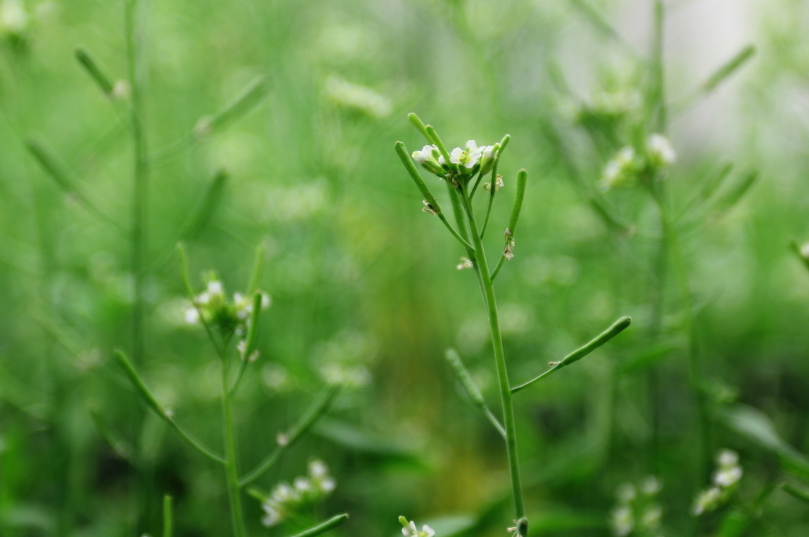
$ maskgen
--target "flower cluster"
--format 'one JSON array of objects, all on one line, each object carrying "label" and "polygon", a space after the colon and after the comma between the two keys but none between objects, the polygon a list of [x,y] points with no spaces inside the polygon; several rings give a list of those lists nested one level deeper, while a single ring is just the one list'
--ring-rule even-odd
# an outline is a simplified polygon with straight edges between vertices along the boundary
[{"label": "flower cluster", "polygon": [[485,174],[491,170],[500,148],[500,143],[489,146],[482,146],[478,147],[475,140],[469,140],[464,148],[456,147],[449,154],[449,164],[435,145],[426,145],[419,151],[412,152],[412,156],[415,162],[421,165],[430,172],[442,178],[453,178],[457,175],[462,178],[467,179],[478,173]]},{"label": "flower cluster", "polygon": [[697,516],[715,510],[727,501],[735,489],[743,474],[743,470],[738,463],[739,459],[737,453],[731,450],[724,449],[717,456],[718,469],[713,476],[713,485],[707,489],[699,493],[696,498],[692,508],[692,515]]},{"label": "flower cluster", "polygon": [[423,525],[421,531],[418,530],[414,521],[408,521],[404,516],[400,516],[398,520],[403,525],[402,534],[406,537],[434,537],[435,531],[428,525]]},{"label": "flower cluster", "polygon": [[291,485],[284,482],[278,484],[273,490],[268,497],[263,499],[262,507],[265,513],[262,523],[267,527],[275,526],[304,507],[322,499],[334,490],[337,482],[328,474],[328,467],[320,460],[311,461],[308,467],[308,476],[297,477]]},{"label": "flower cluster", "polygon": [[657,536],[660,528],[662,515],[662,508],[655,500],[662,487],[661,482],[656,478],[650,475],[637,487],[629,482],[618,487],[617,496],[618,503],[612,512],[610,522],[615,536],[622,537],[633,535],[646,535]]},{"label": "flower cluster", "polygon": [[[251,297],[235,293],[232,301],[228,301],[221,281],[213,277],[208,280],[205,291],[193,297],[193,304],[185,309],[185,321],[190,324],[197,324],[200,320],[204,321],[207,325],[217,327],[224,336],[229,336],[235,333],[238,336],[244,336],[249,325],[250,319],[253,312],[253,301]],[[270,305],[270,298],[268,294],[261,293],[261,309],[267,309]]]},{"label": "flower cluster", "polygon": [[668,170],[676,160],[676,154],[667,138],[660,134],[653,134],[646,140],[645,156],[640,154],[631,146],[626,146],[620,149],[614,158],[605,164],[599,183],[601,189],[605,191],[617,187],[632,186],[644,175],[655,177],[659,176]]}]

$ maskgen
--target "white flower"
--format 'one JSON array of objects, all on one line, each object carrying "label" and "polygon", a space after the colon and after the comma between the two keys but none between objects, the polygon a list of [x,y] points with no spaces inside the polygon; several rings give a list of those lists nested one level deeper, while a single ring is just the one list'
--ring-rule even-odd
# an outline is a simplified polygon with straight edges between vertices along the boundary
[{"label": "white flower", "polygon": [[660,134],[652,134],[647,141],[647,149],[650,163],[653,167],[663,169],[670,167],[676,160],[676,154],[671,145],[670,141],[664,136]]},{"label": "white flower", "polygon": [[0,7],[0,29],[4,29],[10,33],[17,34],[21,34],[25,31],[28,24],[29,17],[24,8],[23,3],[19,0],[5,0]]},{"label": "white flower", "polygon": [[475,140],[469,140],[466,145],[466,150],[456,147],[450,154],[450,161],[455,164],[462,165],[471,170],[478,162],[482,155],[481,148],[477,147]]},{"label": "white flower", "polygon": [[662,485],[658,479],[654,476],[650,476],[645,479],[641,485],[641,491],[648,496],[652,496],[658,493],[662,489]]},{"label": "white flower", "polygon": [[799,247],[800,255],[805,259],[809,260],[809,242],[806,242]]},{"label": "white flower", "polygon": [[628,536],[634,527],[634,520],[631,508],[627,506],[618,506],[612,511],[611,524],[614,534],[619,537]]},{"label": "white flower", "polygon": [[731,450],[727,449],[723,449],[717,456],[717,461],[721,468],[722,467],[734,466],[738,464],[739,458],[738,454]]},{"label": "white flower", "polygon": [[428,525],[423,525],[421,531],[418,531],[414,521],[409,521],[409,523],[405,517],[399,516],[399,522],[403,525],[402,534],[406,537],[432,537],[435,535],[435,531]]},{"label": "white flower", "polygon": [[629,483],[624,483],[618,487],[616,495],[620,503],[628,503],[632,502],[635,498],[637,494],[635,486]]},{"label": "white flower", "polygon": [[266,516],[262,520],[262,524],[266,527],[271,527],[276,525],[281,522],[283,518],[280,512],[274,507],[268,503],[263,503],[262,507],[265,512]]},{"label": "white flower", "polygon": [[605,191],[618,186],[627,186],[632,184],[636,178],[635,159],[636,154],[633,146],[625,146],[619,150],[615,157],[606,164],[602,172],[601,178],[599,182],[602,189]]},{"label": "white flower", "polygon": [[731,467],[724,468],[715,473],[713,481],[717,485],[721,487],[730,487],[739,481],[744,473],[740,466],[729,466]]},{"label": "white flower", "polygon": [[433,145],[426,145],[419,151],[414,151],[412,154],[414,161],[419,164],[422,164],[429,159],[434,158],[433,151],[438,151],[437,147]]},{"label": "white flower", "polygon": [[313,488],[312,484],[308,478],[302,477],[297,477],[294,482],[294,488],[299,492],[303,493],[311,491]]},{"label": "white flower", "polygon": [[185,309],[184,316],[186,324],[195,324],[199,322],[199,312],[196,307],[192,306]]},{"label": "white flower", "polygon": [[412,156],[415,162],[422,165],[426,169],[432,173],[441,176],[446,173],[441,166],[443,163],[443,159],[440,155],[437,147],[433,145],[424,145],[422,150],[413,152]]},{"label": "white flower", "polygon": [[223,295],[224,293],[223,286],[221,282],[217,280],[212,280],[208,282],[207,288],[207,292],[212,296]]},{"label": "white flower", "polygon": [[720,489],[716,487],[712,487],[698,495],[692,508],[692,513],[694,516],[698,516],[705,512],[715,509],[718,505],[721,499],[722,493]]},{"label": "white flower", "polygon": [[328,469],[325,463],[319,460],[315,460],[309,463],[308,471],[310,476],[316,479],[322,479],[328,475]]}]

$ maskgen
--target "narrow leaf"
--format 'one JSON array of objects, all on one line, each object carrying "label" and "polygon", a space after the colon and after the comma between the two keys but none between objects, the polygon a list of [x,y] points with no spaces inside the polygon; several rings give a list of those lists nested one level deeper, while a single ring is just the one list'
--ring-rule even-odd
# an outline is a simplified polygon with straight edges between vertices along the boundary
[{"label": "narrow leaf", "polygon": [[745,64],[752,59],[756,52],[755,45],[748,45],[740,51],[733,57],[714,72],[701,86],[702,92],[707,93],[712,91]]},{"label": "narrow leaf", "polygon": [[486,415],[489,420],[503,437],[506,438],[506,432],[502,425],[488,407],[480,391],[462,361],[456,350],[451,348],[446,351],[446,358],[452,367],[456,375],[473,403]]},{"label": "narrow leaf", "polygon": [[228,173],[224,170],[220,170],[214,176],[208,185],[203,195],[182,227],[179,236],[181,240],[192,240],[196,238],[212,220],[217,208],[220,204],[222,200],[222,193],[229,177]]},{"label": "narrow leaf", "polygon": [[86,50],[80,46],[75,49],[75,56],[79,63],[100,88],[107,96],[111,96],[114,90],[114,86],[110,79],[106,76]]},{"label": "narrow leaf", "polygon": [[345,522],[349,518],[349,514],[343,514],[337,515],[326,521],[320,524],[295,535],[294,537],[314,537],[335,528]]},{"label": "narrow leaf", "polygon": [[266,94],[268,90],[268,81],[266,77],[260,77],[248,85],[233,101],[207,119],[205,126],[211,130],[221,129],[229,123],[241,117],[259,104]]}]

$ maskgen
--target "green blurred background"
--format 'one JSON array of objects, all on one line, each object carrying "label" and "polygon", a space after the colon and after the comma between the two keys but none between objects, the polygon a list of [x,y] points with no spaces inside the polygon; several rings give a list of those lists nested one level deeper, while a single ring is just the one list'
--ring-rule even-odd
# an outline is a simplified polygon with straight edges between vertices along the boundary
[{"label": "green blurred background", "polygon": [[[211,445],[220,446],[218,363],[200,328],[183,324],[184,293],[173,245],[184,237],[196,286],[213,269],[231,293],[247,286],[256,244],[266,245],[262,288],[274,297],[260,336],[260,354],[235,402],[242,468],[252,467],[309,405],[333,363],[354,373],[361,386],[343,389],[327,418],[258,483],[265,488],[303,473],[310,458],[326,460],[339,486],[310,520],[347,510],[352,518],[335,533],[393,536],[399,515],[434,524],[438,534],[504,535],[510,520],[505,454],[497,434],[467,400],[443,358],[446,347],[457,347],[493,408],[499,409],[486,317],[472,272],[454,270],[463,252],[435,219],[419,211],[421,199],[392,150],[397,139],[418,150],[424,143],[405,115],[414,110],[453,147],[474,138],[482,146],[513,135],[499,171],[506,177],[487,242],[498,253],[518,168],[528,169],[529,181],[515,253],[496,282],[512,382],[530,378],[625,314],[633,316],[633,327],[583,362],[516,396],[521,458],[533,535],[606,535],[616,487],[652,474],[661,478],[664,535],[716,535],[729,508],[694,526],[689,506],[702,487],[695,412],[684,355],[688,345],[683,304],[671,261],[661,278],[658,211],[641,187],[601,194],[595,186],[603,165],[629,138],[648,84],[653,2],[644,0],[394,0],[140,1],[145,136],[150,156],[146,237],[148,269],[143,289],[145,352],[137,368],[179,421]],[[127,78],[123,1],[3,1],[0,86],[0,536],[159,534],[161,497],[168,492],[176,501],[177,535],[229,535],[230,525],[222,469],[188,448],[140,404],[111,357],[113,348],[131,349],[132,283],[130,241],[133,160],[125,97],[111,103],[75,61],[74,46],[83,45],[114,81]],[[809,40],[809,4],[798,0],[681,0],[667,3],[665,38],[666,96],[672,105],[669,136],[679,157],[667,181],[694,305],[703,390],[715,410],[713,448],[735,448],[745,470],[737,505],[749,504],[770,484],[808,476],[809,426],[809,273],[788,247],[790,239],[809,239]],[[750,518],[745,535],[804,536],[809,530],[807,506],[777,488]],[[200,118],[220,110],[262,75],[268,88],[262,101],[211,133],[194,131]],[[25,145],[31,139],[55,155],[81,193],[117,225],[103,221],[41,168]],[[751,43],[757,55],[711,91],[696,91],[714,71]],[[180,233],[220,169],[229,175],[193,234]],[[288,535],[295,526],[262,529],[260,504],[244,496],[251,534]],[[615,230],[593,207],[593,199],[604,201],[628,230]],[[702,195],[724,166],[735,167],[714,196]],[[26,10],[25,25],[8,15],[9,6]],[[755,170],[758,180],[743,193],[743,180]]]}]

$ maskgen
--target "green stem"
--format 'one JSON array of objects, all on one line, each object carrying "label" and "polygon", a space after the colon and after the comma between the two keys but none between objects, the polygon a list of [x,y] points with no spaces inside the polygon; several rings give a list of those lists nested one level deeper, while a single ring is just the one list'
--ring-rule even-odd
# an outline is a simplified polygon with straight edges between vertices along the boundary
[{"label": "green stem", "polygon": [[694,311],[687,274],[676,229],[673,224],[667,204],[662,184],[658,182],[652,185],[651,191],[659,210],[663,229],[663,239],[672,256],[678,284],[685,312],[686,330],[688,339],[687,358],[689,383],[699,416],[699,428],[701,452],[698,457],[700,463],[699,478],[705,480],[708,476],[708,466],[706,462],[710,458],[711,450],[710,418],[706,399],[701,387],[701,375],[696,336],[696,327]]},{"label": "green stem", "polygon": [[658,132],[665,132],[667,125],[667,105],[666,107],[664,84],[665,80],[663,50],[664,50],[664,23],[665,17],[664,0],[654,0],[654,39],[652,47],[652,73],[653,77],[651,87],[650,104],[655,107],[656,117],[657,121],[655,125]]},{"label": "green stem", "polygon": [[132,331],[133,359],[136,364],[142,363],[144,348],[143,315],[143,291],[145,276],[145,263],[146,241],[145,227],[146,223],[148,187],[148,167],[146,157],[146,143],[142,120],[142,90],[138,60],[137,9],[139,0],[126,0],[125,9],[126,44],[128,72],[131,89],[130,119],[134,160],[131,243],[131,268],[133,276],[133,287]]},{"label": "green stem", "polygon": [[236,456],[236,443],[232,416],[230,388],[228,378],[229,362],[223,352],[222,359],[222,402],[225,444],[225,454],[226,460],[225,467],[228,493],[230,504],[233,529],[235,537],[246,537],[243,518]]},{"label": "green stem", "polygon": [[[506,432],[506,445],[515,514],[515,520],[521,520],[525,518],[525,512],[523,500],[517,450],[516,427],[510,385],[508,377],[497,307],[493,285],[483,246],[469,199],[465,190],[461,187],[460,196],[464,206],[470,229],[470,233],[477,254],[474,263],[479,272],[488,314],[494,354],[503,409],[503,425]],[[521,537],[527,537],[527,523],[518,524],[518,532]]]},{"label": "green stem", "polygon": [[327,409],[330,403],[336,394],[339,388],[338,386],[328,386],[316,400],[293,428],[285,434],[285,442],[277,446],[268,456],[246,475],[240,479],[238,483],[241,488],[245,486],[259,477],[276,463],[280,458],[315,422]]}]

